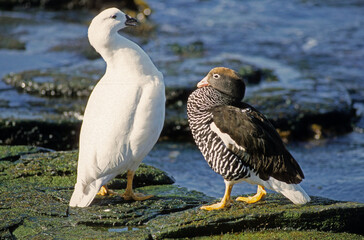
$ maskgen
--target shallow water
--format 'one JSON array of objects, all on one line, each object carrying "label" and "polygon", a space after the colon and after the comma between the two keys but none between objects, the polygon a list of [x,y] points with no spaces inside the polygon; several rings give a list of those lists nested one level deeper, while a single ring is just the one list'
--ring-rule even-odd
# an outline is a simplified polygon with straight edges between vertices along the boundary
[{"label": "shallow water", "polygon": [[[309,195],[320,196],[338,200],[364,202],[363,190],[364,182],[363,166],[364,162],[364,135],[356,132],[332,139],[301,143],[289,144],[288,148],[299,163],[305,175],[302,185]],[[195,190],[201,191],[211,196],[218,197],[222,197],[225,186],[222,177],[214,172],[207,164],[202,155],[194,144],[165,143],[157,144],[157,145],[145,160],[145,162],[165,170],[175,178],[177,184]],[[237,195],[256,192],[256,187],[242,181],[234,186],[232,194]]]},{"label": "shallow water", "polygon": [[[250,62],[258,66],[272,68],[286,86],[298,84],[298,79],[310,78],[315,81],[336,84],[346,88],[355,102],[359,114],[364,115],[364,41],[364,5],[359,1],[273,1],[269,0],[257,1],[251,0],[242,2],[237,0],[225,1],[212,0],[206,1],[149,1],[153,11],[151,19],[157,26],[156,32],[147,38],[131,37],[147,51],[165,76],[166,85],[194,86],[217,63],[230,67],[236,65],[236,61]],[[354,132],[335,138],[304,143],[292,143],[288,147],[302,167],[306,177],[302,184],[309,194],[327,197],[339,200],[364,201],[364,137],[363,130],[364,122],[362,117],[362,124],[358,124]],[[86,38],[87,26],[78,23],[60,22],[55,13],[43,12],[2,12],[0,14],[24,17],[37,21],[37,25],[17,26],[14,32],[22,35],[21,39],[27,43],[26,51],[0,50],[0,75],[31,69],[41,69],[72,66],[87,60],[71,52],[49,52],[50,48],[70,39]],[[204,192],[210,196],[221,197],[224,190],[224,184],[222,178],[211,170],[197,149],[193,144],[175,143],[159,143],[144,161],[165,170],[174,177],[179,185]],[[0,97],[10,103],[15,117],[35,115],[48,109],[40,107],[28,112],[29,106],[45,100],[42,98],[19,93],[0,81]],[[189,56],[174,54],[169,45],[177,43],[183,47],[197,41],[203,42],[201,54]],[[235,185],[233,195],[255,192],[257,187],[244,183]]]}]

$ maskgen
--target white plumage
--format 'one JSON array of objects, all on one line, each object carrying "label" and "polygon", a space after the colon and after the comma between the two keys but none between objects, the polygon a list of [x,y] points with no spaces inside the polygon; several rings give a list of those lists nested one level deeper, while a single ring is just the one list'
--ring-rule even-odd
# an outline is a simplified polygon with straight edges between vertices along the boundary
[{"label": "white plumage", "polygon": [[117,32],[121,29],[136,22],[136,21],[114,7],[103,11],[92,20],[88,32],[89,42],[101,55],[108,65],[105,74],[95,87],[89,98],[84,115],[80,136],[80,144],[77,177],[77,181],[74,192],[70,201],[70,206],[86,207],[90,204],[102,186],[119,174],[127,171],[131,173],[131,178],[143,159],[149,152],[157,141],[163,126],[165,111],[165,90],[163,76],[155,66],[149,57],[138,45],[122,36]]},{"label": "white plumage", "polygon": [[253,185],[260,185],[268,189],[273,190],[284,195],[287,198],[295,204],[305,204],[311,200],[309,196],[308,195],[299,184],[289,184],[278,180],[273,177],[268,177],[270,178],[266,181],[265,181],[258,177],[255,172],[250,170],[249,173],[250,177],[249,177],[243,180]]}]

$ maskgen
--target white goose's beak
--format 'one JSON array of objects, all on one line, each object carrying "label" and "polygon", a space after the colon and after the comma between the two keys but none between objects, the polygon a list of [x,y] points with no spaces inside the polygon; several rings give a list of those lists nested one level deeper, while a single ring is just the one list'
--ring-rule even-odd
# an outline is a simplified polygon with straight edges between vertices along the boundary
[{"label": "white goose's beak", "polygon": [[126,19],[125,24],[127,26],[136,26],[138,22],[135,18],[130,17],[129,15],[125,14]]},{"label": "white goose's beak", "polygon": [[204,87],[209,85],[208,81],[206,80],[208,80],[208,76],[204,77],[197,85],[198,88]]}]

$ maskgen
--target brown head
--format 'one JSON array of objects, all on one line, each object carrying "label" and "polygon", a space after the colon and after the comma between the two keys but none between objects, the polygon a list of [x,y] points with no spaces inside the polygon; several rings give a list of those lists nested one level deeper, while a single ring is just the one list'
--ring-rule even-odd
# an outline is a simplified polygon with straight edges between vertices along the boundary
[{"label": "brown head", "polygon": [[242,78],[238,73],[231,69],[223,67],[216,67],[211,70],[197,85],[198,89],[199,88],[207,86],[210,86],[221,92],[239,100],[243,99],[245,92],[245,84]]}]

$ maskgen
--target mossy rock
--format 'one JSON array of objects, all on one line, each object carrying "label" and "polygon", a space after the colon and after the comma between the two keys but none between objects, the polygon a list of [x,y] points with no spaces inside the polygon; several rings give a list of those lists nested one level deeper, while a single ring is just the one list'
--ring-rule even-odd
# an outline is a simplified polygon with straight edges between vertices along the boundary
[{"label": "mossy rock", "polygon": [[[0,153],[3,157],[1,161],[3,167],[0,170],[0,236],[4,238],[16,238],[21,239],[44,236],[62,236],[67,228],[69,239],[85,238],[97,235],[110,237],[121,235],[117,232],[108,231],[109,228],[117,226],[140,226],[154,217],[195,207],[212,199],[202,194],[172,185],[173,181],[166,173],[156,168],[143,164],[138,168],[134,179],[135,191],[154,195],[154,197],[143,202],[126,201],[119,195],[105,197],[97,196],[89,208],[67,208],[73,190],[72,188],[76,181],[77,151],[36,153],[40,150],[24,146],[1,146]],[[122,195],[124,190],[115,190]],[[149,231],[145,234],[149,236]]]},{"label": "mossy rock", "polygon": [[152,236],[159,239],[168,238],[178,238],[217,235],[224,233],[264,230],[267,229],[286,229],[346,232],[364,234],[363,230],[360,223],[364,216],[364,204],[349,202],[342,202],[316,197],[312,197],[312,202],[303,206],[295,206],[279,194],[268,194],[266,199],[258,203],[249,205],[242,203],[236,203],[230,208],[218,211],[208,211],[196,209],[189,210],[154,219],[148,222],[147,226],[151,229]]},{"label": "mossy rock", "polygon": [[[15,34],[13,30],[14,29],[18,26],[21,25],[27,25],[36,23],[34,20],[18,18],[16,17],[0,16],[0,49],[26,50],[26,45],[23,41],[19,40],[19,38],[20,34]],[[0,0],[0,4],[1,6],[1,2]]]},{"label": "mossy rock", "polygon": [[182,57],[202,57],[205,51],[204,44],[203,42],[198,40],[199,41],[194,41],[188,44],[184,45],[182,45],[178,43],[173,43],[168,45],[170,49],[173,53]]},{"label": "mossy rock", "polygon": [[[37,191],[33,188],[28,188],[28,191],[22,193],[19,191],[5,194],[12,194],[12,204],[7,204],[10,200],[5,202],[6,209],[0,210],[1,216],[0,232],[4,235],[10,233],[18,239],[27,239],[35,237],[48,236],[65,238],[69,239],[100,238],[135,239],[150,239],[150,232],[144,225],[149,220],[162,215],[167,215],[171,213],[193,208],[212,199],[198,192],[190,192],[186,189],[171,185],[163,185],[161,186],[150,186],[136,189],[136,191],[148,194],[155,194],[154,197],[145,201],[126,201],[119,196],[103,197],[97,196],[92,205],[86,208],[68,208],[67,204],[72,192],[71,190],[53,190]],[[127,231],[128,227],[134,231]]]},{"label": "mossy rock", "polygon": [[77,167],[77,159],[78,151],[72,151],[70,152],[56,152],[44,153],[28,154],[23,156],[9,167],[5,171],[6,175],[10,178],[14,179],[35,176],[60,176],[75,175]]},{"label": "mossy rock", "polygon": [[[50,187],[55,187],[55,185],[59,185],[59,187],[72,187],[75,182],[75,178],[77,171],[77,165],[78,151],[62,151],[42,153],[36,153],[30,154],[33,152],[40,152],[42,149],[33,149],[32,147],[20,146],[0,146],[0,154],[4,155],[3,162],[7,162],[6,167],[0,168],[2,170],[0,179],[14,180],[19,179],[28,178],[28,181],[37,182],[37,186],[45,188]],[[136,171],[134,179],[134,187],[138,187],[154,185],[173,184],[174,180],[163,171],[151,166],[142,163]],[[118,175],[110,184],[110,188],[123,189],[126,187],[126,174]],[[69,184],[69,180],[62,184],[59,180],[61,179],[74,179],[73,183]],[[24,153],[26,154],[19,157],[19,155]],[[14,161],[15,156],[18,160]]]},{"label": "mossy rock", "polygon": [[101,58],[100,54],[96,52],[94,48],[90,45],[86,37],[83,37],[79,39],[66,40],[64,41],[60,44],[51,48],[50,51],[59,52],[64,52],[62,51],[77,53],[80,55],[85,57],[86,59],[93,60],[100,58]]},{"label": "mossy rock", "polygon": [[35,145],[53,149],[73,149],[78,146],[79,134],[81,126],[81,121],[71,116],[67,116],[63,114],[46,114],[43,116],[39,116],[36,118],[18,118],[20,119],[8,118],[0,119],[0,143],[10,145]]},{"label": "mossy rock", "polygon": [[[0,168],[0,237],[6,239],[56,238],[79,239],[89,238],[128,239],[153,239],[199,237],[212,237],[217,238],[226,233],[226,237],[256,237],[264,239],[275,237],[286,239],[289,234],[307,239],[311,238],[336,239],[343,237],[355,239],[361,236],[348,233],[364,234],[360,224],[364,216],[364,203],[343,202],[317,197],[312,197],[312,202],[303,206],[296,206],[280,195],[276,194],[268,194],[264,200],[254,204],[234,203],[232,207],[218,211],[210,211],[200,210],[198,206],[217,201],[199,192],[193,191],[163,182],[167,175],[158,169],[142,165],[136,173],[136,185],[141,186],[154,182],[159,185],[154,185],[135,188],[135,191],[154,195],[154,197],[144,201],[126,201],[120,196],[125,190],[115,189],[116,195],[108,196],[97,196],[90,206],[86,208],[69,208],[68,205],[76,178],[77,151],[61,152],[33,153],[37,149],[16,146],[0,148],[4,157],[0,162],[8,164]],[[349,232],[335,234],[326,232]],[[155,174],[155,180],[150,176]],[[22,152],[26,154],[19,157]]]},{"label": "mossy rock", "polygon": [[344,233],[321,232],[319,231],[307,231],[285,230],[263,230],[261,231],[248,231],[236,233],[230,233],[212,236],[198,237],[191,238],[197,240],[253,240],[251,239],[268,240],[276,239],[283,240],[290,240],[294,239],[305,240],[340,240],[345,239],[360,240],[364,237],[356,234]]},{"label": "mossy rock", "polygon": [[26,43],[22,42],[15,37],[9,36],[1,36],[0,34],[0,49],[4,48],[5,49],[26,50],[25,49],[25,44]]},{"label": "mossy rock", "polygon": [[42,152],[48,152],[52,150],[48,149],[32,146],[25,146],[19,145],[21,146],[16,146],[0,145],[0,161],[13,161],[18,159],[23,155]]},{"label": "mossy rock", "polygon": [[274,74],[273,70],[265,68],[260,68],[256,66],[248,64],[242,64],[237,70],[238,72],[243,78],[246,84],[258,84],[263,81],[268,82],[273,82],[278,81],[278,77]]},{"label": "mossy rock", "polygon": [[89,96],[97,80],[89,76],[71,74],[69,73],[65,73],[50,69],[42,71],[36,70],[25,71],[20,73],[15,73],[7,74],[3,79],[4,82],[18,89],[28,93],[42,96],[57,97],[65,96],[66,97],[85,97]]},{"label": "mossy rock", "polygon": [[333,136],[351,131],[352,129],[351,125],[355,116],[351,100],[346,90],[339,86],[328,83],[315,83],[314,81],[306,79],[307,80],[297,80],[297,84],[293,86],[280,83],[267,84],[262,87],[247,90],[247,97],[243,100],[252,105],[268,117],[276,128],[290,139],[295,139],[304,140],[313,138],[318,139]]},{"label": "mossy rock", "polygon": [[[159,169],[142,163],[138,168],[136,172],[135,171],[134,182],[134,187],[140,187],[153,185],[157,185],[172,184],[175,182],[173,178],[169,176],[163,171]],[[126,188],[126,173],[124,173],[124,174],[116,176],[108,185],[109,188],[116,189],[122,189]]]}]

